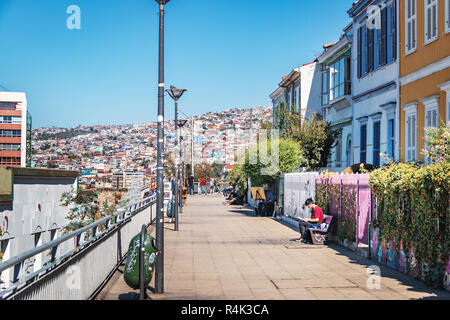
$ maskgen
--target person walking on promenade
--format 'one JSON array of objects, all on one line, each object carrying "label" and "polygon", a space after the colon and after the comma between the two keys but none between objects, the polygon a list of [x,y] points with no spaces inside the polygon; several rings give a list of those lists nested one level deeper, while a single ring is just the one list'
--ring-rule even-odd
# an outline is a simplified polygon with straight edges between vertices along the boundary
[{"label": "person walking on promenade", "polygon": [[191,175],[188,178],[188,185],[189,189],[188,192],[190,195],[194,195],[194,178],[191,173]]},{"label": "person walking on promenade", "polygon": [[323,211],[320,207],[315,204],[312,198],[310,198],[306,200],[305,204],[308,208],[313,210],[313,218],[311,219],[303,219],[301,218],[299,222],[299,226],[301,238],[300,238],[295,241],[300,241],[304,243],[311,243],[312,241],[309,231],[309,228],[316,226],[318,224],[323,223],[324,218]]},{"label": "person walking on promenade", "polygon": [[207,193],[205,189],[205,179],[203,175],[201,175],[200,178],[201,178],[200,187],[199,193],[201,196],[203,192],[206,196],[207,194]]},{"label": "person walking on promenade", "polygon": [[215,181],[213,177],[211,177],[210,182],[210,194],[214,194],[215,188]]},{"label": "person walking on promenade", "polygon": [[150,195],[153,196],[156,192],[156,183],[154,179],[152,179],[150,190]]}]

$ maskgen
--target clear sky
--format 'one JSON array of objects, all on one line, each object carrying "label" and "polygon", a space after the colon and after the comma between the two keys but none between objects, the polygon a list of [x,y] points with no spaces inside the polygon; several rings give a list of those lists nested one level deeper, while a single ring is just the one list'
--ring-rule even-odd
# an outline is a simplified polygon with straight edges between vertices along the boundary
[{"label": "clear sky", "polygon": [[[158,9],[157,2],[150,0],[0,0],[0,90],[23,91],[27,94],[29,109],[33,117],[33,127],[52,126],[70,127],[80,125],[141,123],[157,120]],[[354,0],[172,0],[166,5],[166,87],[172,85],[189,90],[180,101],[180,109],[192,115],[234,107],[244,107],[270,105],[269,94],[275,90],[282,77],[296,67],[312,61],[322,50],[323,44],[338,40],[343,28],[350,22],[347,12]],[[81,9],[81,30],[69,30],[66,26],[67,15],[66,10],[69,5],[78,5]],[[166,95],[166,118],[173,118],[173,101]]]}]

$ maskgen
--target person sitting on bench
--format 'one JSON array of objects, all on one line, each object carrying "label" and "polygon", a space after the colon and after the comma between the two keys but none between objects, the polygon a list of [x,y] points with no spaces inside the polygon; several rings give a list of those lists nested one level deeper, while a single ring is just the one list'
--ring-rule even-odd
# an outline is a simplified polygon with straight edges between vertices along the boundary
[{"label": "person sitting on bench", "polygon": [[267,185],[265,187],[264,185],[265,200],[263,203],[262,209],[261,212],[262,216],[271,216],[274,210],[274,204],[275,198],[273,193]]},{"label": "person sitting on bench", "polygon": [[244,195],[241,195],[239,191],[235,194],[235,195],[231,200],[226,202],[227,205],[243,205],[244,203]]},{"label": "person sitting on bench", "polygon": [[311,219],[303,219],[301,218],[299,222],[299,226],[301,238],[300,238],[295,241],[300,241],[304,243],[312,243],[312,241],[310,233],[308,232],[310,227],[316,227],[318,223],[319,224],[323,223],[324,217],[323,212],[321,208],[315,204],[312,198],[310,198],[306,200],[305,204],[309,209],[313,209],[313,218]]}]

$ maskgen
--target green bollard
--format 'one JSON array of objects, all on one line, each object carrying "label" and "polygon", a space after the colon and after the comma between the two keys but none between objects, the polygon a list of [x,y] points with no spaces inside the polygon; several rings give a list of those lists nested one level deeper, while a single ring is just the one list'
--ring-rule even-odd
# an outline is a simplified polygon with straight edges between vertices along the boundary
[{"label": "green bollard", "polygon": [[[124,278],[126,283],[133,289],[140,289],[140,255],[141,233],[133,238],[130,243],[126,262],[124,272]],[[147,234],[145,234],[144,247],[144,271],[143,269],[144,277],[144,285],[147,286],[151,281],[153,274],[157,254],[157,250],[154,244],[154,238]]]}]

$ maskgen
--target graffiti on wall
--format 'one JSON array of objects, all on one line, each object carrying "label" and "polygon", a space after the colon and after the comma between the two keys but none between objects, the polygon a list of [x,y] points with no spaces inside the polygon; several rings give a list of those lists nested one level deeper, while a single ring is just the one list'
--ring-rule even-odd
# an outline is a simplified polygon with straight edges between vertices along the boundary
[{"label": "graffiti on wall", "polygon": [[7,216],[0,216],[0,237],[4,235],[3,234],[8,232],[9,226],[9,221]]}]

